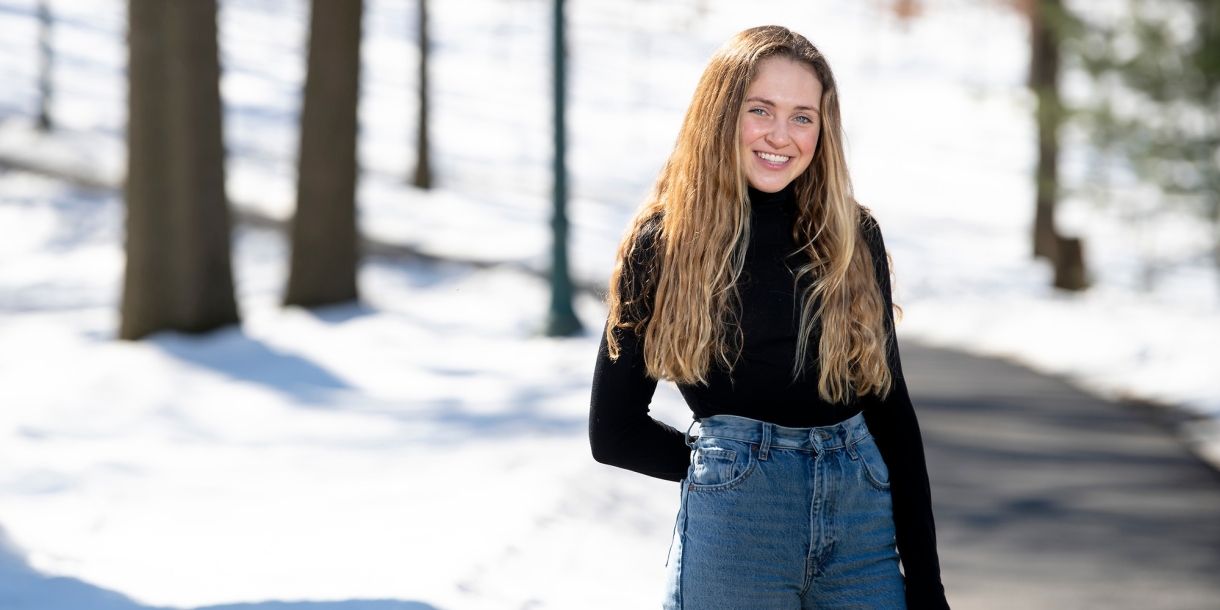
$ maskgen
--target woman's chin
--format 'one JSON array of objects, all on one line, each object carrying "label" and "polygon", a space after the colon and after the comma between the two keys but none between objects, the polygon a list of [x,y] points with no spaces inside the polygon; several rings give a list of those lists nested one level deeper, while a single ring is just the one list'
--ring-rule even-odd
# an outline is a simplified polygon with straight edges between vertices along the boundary
[{"label": "woman's chin", "polygon": [[757,177],[751,176],[748,180],[749,185],[759,191],[767,193],[773,193],[778,192],[786,187],[792,180],[786,176],[767,176]]}]

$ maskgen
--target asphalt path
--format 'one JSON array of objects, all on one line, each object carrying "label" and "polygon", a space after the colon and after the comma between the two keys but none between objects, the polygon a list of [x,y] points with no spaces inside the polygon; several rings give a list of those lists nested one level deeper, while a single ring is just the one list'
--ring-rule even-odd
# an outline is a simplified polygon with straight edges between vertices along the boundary
[{"label": "asphalt path", "polygon": [[1220,610],[1220,474],[1191,455],[1155,407],[1105,401],[1080,391],[1067,383],[1005,362],[907,343],[903,344],[904,369],[921,424],[930,474],[944,583],[953,609],[1183,609]]}]

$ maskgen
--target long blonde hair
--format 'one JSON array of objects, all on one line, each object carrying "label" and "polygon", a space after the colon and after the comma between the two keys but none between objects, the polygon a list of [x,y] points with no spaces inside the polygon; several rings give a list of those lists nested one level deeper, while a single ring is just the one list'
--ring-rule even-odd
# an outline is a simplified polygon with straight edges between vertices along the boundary
[{"label": "long blonde hair", "polygon": [[[808,169],[793,181],[797,210],[793,231],[802,263],[795,271],[802,301],[793,374],[795,379],[806,371],[810,337],[820,324],[818,392],[828,402],[846,402],[852,395],[887,394],[892,382],[886,359],[885,305],[874,277],[873,261],[859,230],[867,213],[855,202],[844,154],[839,103],[834,78],[825,58],[806,38],[778,25],[744,30],[719,48],[704,71],[686,114],[673,151],[619,247],[618,261],[609,286],[607,340],[611,358],[619,357],[618,331],[631,331],[642,337],[648,376],[684,384],[705,383],[712,362],[731,370],[739,355],[741,340],[738,282],[742,272],[750,229],[750,206],[739,154],[739,118],[746,91],[763,59],[780,57],[802,62],[811,68],[822,84],[820,140]],[[633,267],[641,269],[644,277],[631,277]]]}]

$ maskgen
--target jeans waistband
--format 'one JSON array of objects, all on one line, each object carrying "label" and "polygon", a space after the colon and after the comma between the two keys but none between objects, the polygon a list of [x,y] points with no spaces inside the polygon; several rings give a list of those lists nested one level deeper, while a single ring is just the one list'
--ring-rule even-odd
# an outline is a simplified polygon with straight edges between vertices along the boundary
[{"label": "jeans waistband", "polygon": [[[720,438],[764,445],[770,447],[819,451],[840,449],[855,441],[871,437],[862,412],[848,419],[833,425],[807,428],[786,427],[749,418],[731,415],[715,415],[697,421],[700,437]],[[691,438],[688,432],[688,445]]]}]

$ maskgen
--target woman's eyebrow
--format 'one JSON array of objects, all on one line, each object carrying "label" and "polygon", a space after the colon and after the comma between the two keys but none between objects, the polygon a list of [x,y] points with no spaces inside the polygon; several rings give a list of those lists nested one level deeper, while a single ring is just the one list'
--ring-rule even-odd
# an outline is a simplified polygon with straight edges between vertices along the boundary
[{"label": "woman's eyebrow", "polygon": [[[775,102],[767,99],[755,96],[753,96],[746,99],[746,102],[755,102],[774,107],[776,106]],[[800,111],[811,111],[820,115],[820,109],[816,107],[806,106],[797,106],[793,109]]]}]

